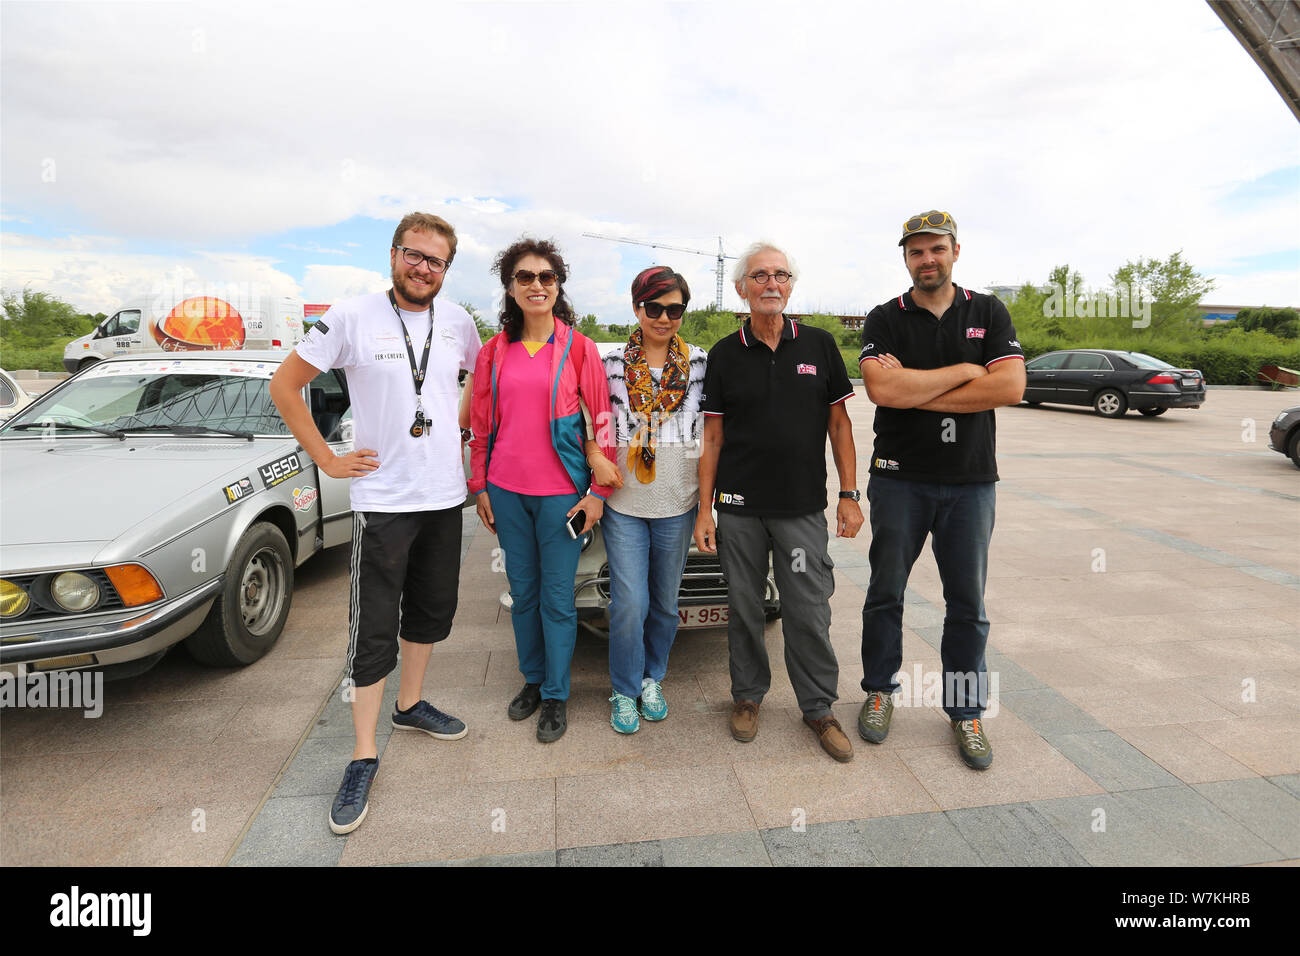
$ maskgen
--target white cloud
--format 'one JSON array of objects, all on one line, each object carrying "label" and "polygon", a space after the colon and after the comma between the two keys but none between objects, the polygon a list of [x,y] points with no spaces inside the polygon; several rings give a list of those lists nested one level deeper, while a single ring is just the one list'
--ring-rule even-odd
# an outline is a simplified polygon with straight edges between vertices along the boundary
[{"label": "white cloud", "polygon": [[380,273],[351,266],[331,265],[311,265],[307,267],[303,283],[302,295],[305,302],[320,303],[334,303],[349,297],[385,290],[390,284],[389,278]]},{"label": "white cloud", "polygon": [[[963,253],[956,279],[973,287],[1041,278],[1065,261],[1097,284],[1125,260],[1183,250],[1194,265],[1218,268],[1244,255],[1296,251],[1300,196],[1284,195],[1265,208],[1234,198],[1236,186],[1300,163],[1300,133],[1280,97],[1207,6],[1183,2],[1055,4],[934,2],[925,8],[815,1],[803,4],[717,3],[350,4],[107,3],[83,5],[7,4],[0,50],[5,92],[3,172],[5,219],[36,225],[31,231],[176,246],[157,263],[192,261],[195,249],[239,248],[292,230],[298,236],[363,215],[392,221],[413,207],[441,212],[457,225],[462,242],[447,292],[490,311],[499,289],[487,270],[495,253],[523,231],[557,238],[573,266],[571,293],[579,310],[619,316],[628,309],[619,264],[648,264],[653,254],[686,273],[700,302],[714,298],[711,259],[583,239],[584,231],[649,238],[709,250],[721,234],[729,252],[764,234],[789,246],[805,268],[792,308],[867,309],[908,284],[895,243],[903,217],[930,206],[950,209],[962,225]],[[100,296],[119,263],[102,239],[65,280],[86,279]],[[5,275],[62,275],[61,254],[28,246],[16,265],[6,252]],[[289,281],[334,290],[354,287],[346,272],[316,273],[308,260]],[[1249,301],[1273,288],[1243,265],[1234,275]],[[359,247],[336,239],[321,255]],[[728,282],[724,304],[739,305]]]}]

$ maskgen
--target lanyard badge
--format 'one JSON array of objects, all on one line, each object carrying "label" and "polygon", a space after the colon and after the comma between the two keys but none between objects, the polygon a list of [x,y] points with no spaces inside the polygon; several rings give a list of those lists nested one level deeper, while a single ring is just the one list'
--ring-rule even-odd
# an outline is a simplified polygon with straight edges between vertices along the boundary
[{"label": "lanyard badge", "polygon": [[419,438],[431,432],[431,420],[426,415],[423,407],[421,393],[425,378],[434,328],[434,308],[432,302],[429,307],[430,329],[423,347],[422,357],[418,368],[415,361],[413,344],[399,310],[393,292],[390,288],[388,295],[392,306],[402,328],[416,396],[416,408],[415,417],[408,431],[413,438]]}]

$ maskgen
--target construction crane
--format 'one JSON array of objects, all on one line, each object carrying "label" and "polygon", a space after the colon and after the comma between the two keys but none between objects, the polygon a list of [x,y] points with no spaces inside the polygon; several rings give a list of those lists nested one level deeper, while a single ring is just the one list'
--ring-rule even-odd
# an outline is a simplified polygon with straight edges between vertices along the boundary
[{"label": "construction crane", "polygon": [[[614,237],[591,233],[583,233],[584,237],[641,245],[706,256],[715,257],[714,253],[706,251],[691,249],[663,243],[646,241],[620,237]],[[716,254],[716,300],[715,304],[718,311],[722,311],[725,265],[725,260],[738,258],[734,256],[725,255],[723,251],[722,238],[718,236],[718,250]]]}]

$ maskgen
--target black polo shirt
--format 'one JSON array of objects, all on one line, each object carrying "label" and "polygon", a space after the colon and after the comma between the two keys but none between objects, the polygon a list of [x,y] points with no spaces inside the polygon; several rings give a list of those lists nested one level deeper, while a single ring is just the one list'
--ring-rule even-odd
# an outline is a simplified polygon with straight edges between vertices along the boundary
[{"label": "black polo shirt", "polygon": [[834,337],[823,329],[801,325],[783,316],[782,334],[775,353],[754,335],[750,322],[714,345],[709,354],[700,409],[705,415],[722,417],[724,441],[719,460],[713,501],[720,511],[788,518],[825,510],[827,504],[825,453],[830,407],[852,396],[853,390]]},{"label": "black polo shirt", "polygon": [[[1005,305],[997,297],[971,292],[954,285],[955,299],[941,319],[915,304],[910,291],[873,309],[864,322],[860,360],[877,360],[878,354],[891,353],[908,369],[934,369],[962,363],[980,364],[988,368],[1004,360],[1024,360],[1024,355]],[[874,423],[875,439],[870,472],[883,476],[929,482],[958,484],[998,480],[995,457],[995,422],[993,409],[972,413],[938,412],[877,406]]]}]

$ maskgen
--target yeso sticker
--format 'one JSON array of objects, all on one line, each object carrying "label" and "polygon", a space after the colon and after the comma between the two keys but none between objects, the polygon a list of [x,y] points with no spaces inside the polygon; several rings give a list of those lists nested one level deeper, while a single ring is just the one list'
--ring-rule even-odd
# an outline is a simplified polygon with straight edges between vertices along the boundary
[{"label": "yeso sticker", "polygon": [[293,453],[258,467],[258,471],[265,488],[271,488],[301,473],[302,468],[298,453]]}]

